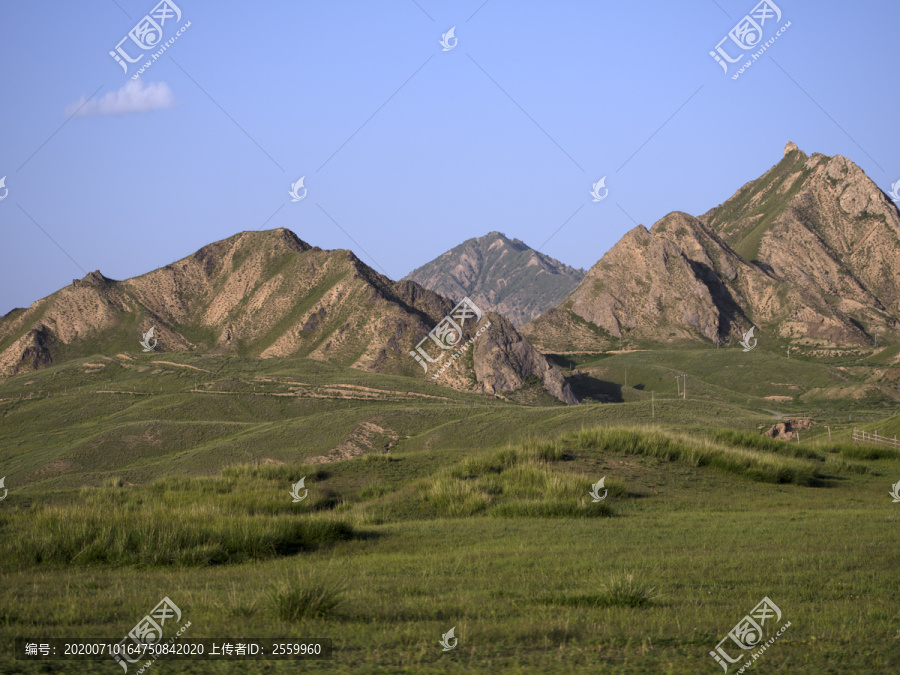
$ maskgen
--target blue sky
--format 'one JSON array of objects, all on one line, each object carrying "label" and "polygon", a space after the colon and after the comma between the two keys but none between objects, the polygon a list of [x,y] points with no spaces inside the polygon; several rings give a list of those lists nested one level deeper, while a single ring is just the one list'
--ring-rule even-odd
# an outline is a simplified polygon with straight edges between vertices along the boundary
[{"label": "blue sky", "polygon": [[[395,280],[464,240],[497,229],[574,266],[589,268],[636,222],[648,227],[673,209],[700,215],[778,162],[789,139],[807,153],[842,154],[857,162],[885,192],[900,178],[897,85],[899,4],[886,1],[801,3],[782,0],[761,27],[766,42],[790,21],[790,25],[748,70],[733,80],[708,54],[757,4],[752,0],[695,0],[679,3],[457,1],[203,3],[175,0],[182,15],[162,24],[164,43],[189,21],[190,25],[135,83],[108,53],[157,5],[154,0],[94,0],[84,3],[0,3],[0,86],[0,174],[9,192],[0,203],[0,314],[31,303],[95,269],[116,280],[145,273],[240,231],[286,227],[314,246],[349,249]],[[605,175],[608,197],[594,203],[590,186]],[[304,175],[305,199],[292,203],[288,191]],[[439,40],[453,26],[457,43],[444,52]],[[730,38],[722,47],[732,57],[741,52]],[[140,50],[129,38],[121,46],[132,57]]]}]

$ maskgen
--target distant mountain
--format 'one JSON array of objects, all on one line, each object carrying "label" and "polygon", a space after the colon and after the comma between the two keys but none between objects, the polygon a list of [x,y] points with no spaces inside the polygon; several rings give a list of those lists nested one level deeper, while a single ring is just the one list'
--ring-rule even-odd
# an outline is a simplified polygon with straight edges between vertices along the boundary
[{"label": "distant mountain", "polygon": [[575,288],[585,275],[585,270],[570,267],[528,246],[518,239],[510,239],[500,232],[491,232],[485,236],[469,239],[404,277],[457,302],[467,296],[481,309],[499,312],[518,326],[537,317],[558,304]]},{"label": "distant mountain", "polygon": [[858,166],[842,156],[807,155],[790,142],[781,161],[760,178],[745,185],[724,203],[698,218],[682,213],[670,213],[647,230],[641,225],[628,232],[588,273],[579,286],[560,305],[522,328],[523,334],[545,351],[596,351],[625,341],[647,344],[711,341],[735,342],[753,325],[760,344],[792,345],[814,351],[846,347],[896,342],[900,304],[900,211]]},{"label": "distant mountain", "polygon": [[[0,377],[6,377],[71,359],[99,354],[141,353],[140,337],[153,326],[158,351],[198,350],[254,357],[300,356],[381,373],[427,377],[440,374],[435,383],[465,390],[491,393],[519,389],[532,382],[567,403],[576,402],[563,378],[502,316],[486,312],[476,327],[482,332],[467,351],[458,353],[427,339],[423,349],[434,362],[427,373],[410,352],[454,309],[455,303],[410,281],[393,282],[365,265],[347,250],[326,251],[309,245],[285,228],[262,232],[244,232],[204,247],[191,256],[147,274],[123,281],[113,281],[96,271],[24,309],[15,309],[0,320]],[[474,317],[462,325],[463,335],[443,333],[444,344],[459,347],[476,334]]]}]

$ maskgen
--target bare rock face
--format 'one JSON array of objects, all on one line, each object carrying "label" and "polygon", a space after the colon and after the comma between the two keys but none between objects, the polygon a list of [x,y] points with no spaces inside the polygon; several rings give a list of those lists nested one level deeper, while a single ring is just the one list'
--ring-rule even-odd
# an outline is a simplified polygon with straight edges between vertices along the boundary
[{"label": "bare rock face", "polygon": [[572,296],[572,311],[616,337],[622,337],[623,329],[651,337],[672,327],[680,337],[694,332],[714,340],[718,327],[718,318],[714,301],[708,289],[699,278],[689,259],[679,247],[666,238],[654,236],[640,225],[626,234],[606,256],[589,273],[584,282]]},{"label": "bare rock face", "polygon": [[572,404],[579,402],[561,373],[547,361],[545,357],[517,332],[509,320],[495,313],[488,313],[491,327],[474,341],[474,366],[476,376],[480,384],[477,390],[491,393],[516,390],[524,386],[529,375],[538,378],[546,391],[565,403]]},{"label": "bare rock face", "polygon": [[[694,217],[676,212],[665,217],[648,230],[641,226],[632,229],[589,271],[585,279],[557,310],[523,327],[522,332],[539,347],[556,351],[588,351],[599,346],[607,348],[623,338],[655,343],[689,340],[725,340],[729,335],[738,336],[752,324],[742,308],[747,296],[755,291],[772,294],[770,281],[764,273],[740,258],[715,232]],[[609,338],[605,342],[585,332],[584,323],[597,328]],[[567,326],[566,334],[578,344],[571,345],[561,342],[557,331],[560,324]],[[552,349],[559,344],[568,349]]]},{"label": "bare rock face", "polygon": [[51,365],[53,361],[50,350],[54,338],[46,326],[39,324],[20,338],[9,348],[0,353],[0,371],[4,371],[12,375],[35,370]]}]

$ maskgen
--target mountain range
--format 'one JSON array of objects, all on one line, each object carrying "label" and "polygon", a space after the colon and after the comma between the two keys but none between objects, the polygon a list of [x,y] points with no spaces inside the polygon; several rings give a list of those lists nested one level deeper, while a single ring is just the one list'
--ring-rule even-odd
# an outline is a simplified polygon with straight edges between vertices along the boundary
[{"label": "mountain range", "polygon": [[[752,330],[764,349],[798,349],[812,356],[894,343],[900,315],[900,213],[892,201],[848,158],[818,154],[808,156],[790,142],[781,161],[719,206],[698,217],[673,211],[648,229],[640,225],[628,232],[585,274],[498,232],[466,241],[397,282],[378,274],[349,251],[314,248],[286,229],[242,233],[208,245],[184,259],[138,277],[117,282],[96,271],[24,309],[15,309],[0,319],[0,379],[77,358],[139,351],[139,338],[153,328],[157,351],[199,351],[255,358],[298,356],[379,373],[417,377],[460,390],[496,394],[522,392],[529,397],[550,395],[567,404],[578,402],[568,382],[543,354],[590,353],[625,346],[667,346],[734,345]],[[458,302],[468,296],[478,314]]]}]

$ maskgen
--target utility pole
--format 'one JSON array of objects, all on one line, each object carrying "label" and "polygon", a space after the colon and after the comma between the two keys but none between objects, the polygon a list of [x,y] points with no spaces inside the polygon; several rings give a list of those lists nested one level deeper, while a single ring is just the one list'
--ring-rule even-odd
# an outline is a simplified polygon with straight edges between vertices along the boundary
[{"label": "utility pole", "polygon": [[681,383],[678,382],[679,378],[683,379],[683,383],[679,386],[678,390],[678,394],[685,398],[686,398],[686,373],[681,375],[675,375],[677,386]]},{"label": "utility pole", "polygon": [[652,417],[655,418],[655,393],[653,390],[651,393],[651,399]]}]

